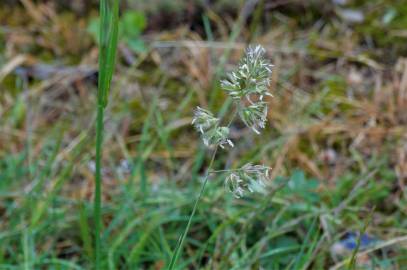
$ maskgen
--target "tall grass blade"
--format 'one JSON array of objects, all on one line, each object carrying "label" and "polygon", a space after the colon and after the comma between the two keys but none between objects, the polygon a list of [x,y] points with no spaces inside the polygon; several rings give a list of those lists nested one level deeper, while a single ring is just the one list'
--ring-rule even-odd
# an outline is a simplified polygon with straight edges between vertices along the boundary
[{"label": "tall grass blade", "polygon": [[296,257],[294,267],[290,268],[291,269],[300,270],[298,269],[303,269],[303,265],[304,263],[310,256],[309,251],[307,254],[305,253],[307,248],[312,251],[312,250],[315,245],[316,237],[318,233],[317,218],[314,218],[306,235],[302,245],[300,251]]},{"label": "tall grass blade", "polygon": [[376,207],[373,207],[366,220],[362,229],[360,230],[359,235],[357,239],[356,246],[353,251],[351,257],[348,267],[348,270],[354,270],[356,267],[356,260],[357,254],[359,251],[361,243],[361,239],[362,237],[365,233],[369,225],[373,215],[375,208]]},{"label": "tall grass blade", "polygon": [[100,14],[101,20],[100,29],[99,68],[98,87],[97,110],[96,137],[95,184],[94,207],[95,229],[95,269],[101,269],[101,237],[100,233],[102,225],[101,210],[101,183],[102,179],[101,170],[102,144],[103,140],[103,133],[104,125],[103,121],[104,115],[104,109],[107,104],[110,85],[114,68],[115,57],[117,48],[118,35],[119,5],[119,0],[113,0],[113,3],[107,0],[100,0]]},{"label": "tall grass blade", "polygon": [[86,205],[82,202],[79,206],[79,226],[81,239],[83,243],[84,249],[89,259],[93,258],[93,248],[91,243],[90,230],[88,222],[88,216],[86,208]]}]

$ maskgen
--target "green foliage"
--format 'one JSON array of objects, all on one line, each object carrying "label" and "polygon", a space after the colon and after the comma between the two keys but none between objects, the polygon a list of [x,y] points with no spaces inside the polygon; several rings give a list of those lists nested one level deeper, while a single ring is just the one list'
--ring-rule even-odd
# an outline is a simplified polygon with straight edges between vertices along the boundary
[{"label": "green foliage", "polygon": [[[316,192],[319,185],[319,180],[311,178],[306,178],[305,173],[301,170],[295,169],[291,176],[288,180],[287,187],[283,189],[283,192],[287,193],[287,196],[293,196],[301,199],[307,204],[311,206],[315,205],[320,202],[321,198],[319,194]],[[278,179],[278,181],[282,181],[282,179]]]},{"label": "green foliage", "polygon": [[[377,0],[373,1],[347,1],[346,8],[361,10],[366,20],[355,25],[342,21],[332,8],[333,1],[290,2],[276,7],[264,0],[254,8],[260,12],[232,25],[233,13],[217,12],[214,7],[203,15],[205,35],[198,31],[191,34],[214,41],[189,63],[184,49],[166,49],[161,62],[149,55],[130,69],[120,63],[116,91],[109,95],[110,77],[113,73],[115,45],[98,41],[100,20],[90,20],[89,29],[106,58],[101,60],[99,102],[100,111],[108,104],[100,171],[103,178],[103,204],[96,216],[93,209],[94,167],[96,88],[92,79],[76,79],[72,85],[68,74],[61,83],[54,84],[54,77],[44,80],[35,77],[36,65],[45,56],[50,65],[58,65],[68,58],[54,59],[71,44],[47,43],[48,30],[62,37],[70,33],[55,31],[66,23],[57,11],[51,26],[47,17],[42,24],[24,18],[27,24],[7,26],[7,22],[24,16],[4,16],[5,27],[0,30],[1,72],[15,53],[29,52],[36,62],[27,61],[3,79],[0,97],[0,269],[93,269],[96,250],[94,245],[96,218],[102,216],[104,229],[100,228],[101,255],[99,261],[101,269],[164,269],[174,257],[173,247],[178,247],[176,269],[302,269],[323,270],[342,263],[345,270],[356,255],[356,249],[335,259],[330,248],[342,239],[344,233],[363,231],[372,206],[377,206],[367,230],[383,244],[405,234],[407,201],[402,177],[405,124],[402,107],[398,106],[405,70],[396,63],[405,53],[405,6],[403,1]],[[237,48],[248,39],[263,41],[277,69],[273,85],[274,96],[267,116],[260,106],[252,112],[253,118],[237,114],[241,119],[220,136],[240,143],[228,151],[220,150],[212,168],[221,172],[212,174],[201,194],[204,171],[210,161],[191,126],[191,112],[197,104],[219,111],[216,116],[227,121],[233,101],[227,99],[217,80],[239,52]],[[259,162],[272,166],[270,187],[278,191],[270,196],[262,195],[263,186],[259,183],[251,187],[256,193],[247,192],[237,200],[223,188],[228,175],[223,169]],[[350,265],[356,269],[397,269],[407,264],[404,240],[369,253],[367,267],[357,259]],[[136,52],[145,50],[141,37],[147,23],[142,12],[123,11],[118,32],[121,42]],[[164,1],[181,15],[186,1]],[[263,136],[257,136],[246,127],[259,129],[264,117],[268,122]],[[189,38],[189,32],[183,28],[183,32],[167,30],[172,38]],[[20,71],[30,70],[25,90],[18,78]],[[163,1],[133,1],[133,6],[149,4],[155,8]],[[227,0],[230,9],[242,8],[245,1]],[[86,44],[75,57],[81,59],[88,57],[89,48]],[[162,68],[161,63],[174,60],[174,73]],[[204,75],[204,79],[190,75],[190,64]],[[202,64],[197,59],[209,59],[211,65],[219,64],[213,70]],[[352,82],[349,71],[356,71],[362,82]],[[151,23],[151,36],[162,32]],[[211,48],[213,44],[227,45],[227,49]],[[98,116],[99,127],[103,126],[103,117]],[[326,159],[326,149],[335,154]],[[9,9],[0,9],[2,14],[8,14]],[[102,141],[98,128],[98,144]],[[253,25],[249,31],[246,23]]]},{"label": "green foliage", "polygon": [[[141,37],[142,32],[146,27],[146,18],[143,12],[136,11],[125,11],[121,17],[119,23],[119,40],[123,42],[134,52],[141,53],[146,51],[146,46]],[[100,18],[94,18],[89,21],[87,30],[91,34],[97,44],[99,42]]]}]

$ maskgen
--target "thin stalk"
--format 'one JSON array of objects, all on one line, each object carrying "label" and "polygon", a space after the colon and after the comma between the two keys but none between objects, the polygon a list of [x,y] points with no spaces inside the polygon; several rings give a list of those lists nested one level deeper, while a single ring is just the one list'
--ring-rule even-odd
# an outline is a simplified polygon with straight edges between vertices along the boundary
[{"label": "thin stalk", "polygon": [[363,227],[362,230],[360,230],[358,239],[357,240],[356,246],[353,251],[352,254],[349,264],[348,269],[351,270],[355,269],[356,264],[357,254],[360,248],[361,240],[362,237],[365,233],[372,219],[372,217],[375,211],[375,205],[372,210],[371,210]]},{"label": "thin stalk", "polygon": [[209,178],[211,168],[212,168],[216,155],[218,149],[217,145],[213,153],[207,170],[203,184],[202,184],[200,192],[194,204],[194,206],[185,229],[177,244],[176,248],[173,254],[169,265],[167,269],[170,270],[174,269],[176,262],[179,257],[181,253],[184,242],[192,222],[192,220],[194,216],[199,202],[204,192],[207,183]]},{"label": "thin stalk", "polygon": [[101,170],[102,143],[103,139],[103,133],[104,123],[103,125],[104,109],[102,105],[98,105],[97,115],[96,136],[96,142],[95,179],[95,186],[94,205],[95,227],[95,269],[100,269],[101,250],[100,243],[100,232],[102,223],[101,210],[101,183],[102,179]]},{"label": "thin stalk", "polygon": [[[214,162],[219,145],[216,145],[216,147],[212,155],[210,162],[208,166],[203,184],[202,184],[200,192],[194,204],[194,206],[190,216],[186,227],[183,233],[178,242],[174,252],[171,259],[170,263],[167,269],[170,270],[174,269],[176,262],[180,255],[182,250],[183,245],[191,224],[197,208],[199,202],[204,192],[207,183],[209,178],[209,175],[213,173],[212,167]],[[230,127],[230,126],[236,117],[237,115],[237,111],[235,110],[232,115],[226,127]]]},{"label": "thin stalk", "polygon": [[96,132],[96,143],[95,172],[94,208],[95,236],[95,261],[94,265],[96,270],[101,269],[101,240],[102,218],[101,212],[102,202],[101,200],[102,190],[101,184],[102,180],[101,166],[104,128],[104,110],[107,105],[111,79],[113,74],[115,58],[117,47],[118,36],[119,4],[119,0],[113,0],[113,6],[109,5],[110,0],[100,0],[100,30],[99,53],[99,67],[98,86]]},{"label": "thin stalk", "polygon": [[[253,213],[251,213],[251,216],[246,219],[238,234],[236,235],[245,235],[245,234],[250,227],[252,221],[261,214],[270,203],[274,197],[275,194],[284,187],[287,183],[285,180],[283,183],[281,183],[274,189],[268,195],[263,201],[258,208],[255,209]],[[230,244],[228,249],[226,252],[225,258],[230,258],[231,255],[233,251],[233,248],[239,246],[240,242],[244,239],[240,237],[238,237]],[[223,269],[222,266],[227,267],[222,265],[228,261],[224,261],[220,266],[221,269]]]}]

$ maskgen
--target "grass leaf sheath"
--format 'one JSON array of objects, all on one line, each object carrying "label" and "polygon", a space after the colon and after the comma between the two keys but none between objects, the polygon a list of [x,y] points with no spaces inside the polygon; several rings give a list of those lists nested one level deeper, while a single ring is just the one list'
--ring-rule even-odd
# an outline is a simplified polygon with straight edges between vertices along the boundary
[{"label": "grass leaf sheath", "polygon": [[118,38],[119,0],[100,0],[100,18],[101,22],[100,27],[99,69],[97,107],[96,134],[95,180],[94,203],[95,237],[95,269],[101,269],[101,242],[100,237],[102,224],[101,209],[101,184],[102,180],[101,167],[103,139],[104,125],[103,121],[104,117],[104,110],[107,104],[110,85],[114,69],[115,58]]}]

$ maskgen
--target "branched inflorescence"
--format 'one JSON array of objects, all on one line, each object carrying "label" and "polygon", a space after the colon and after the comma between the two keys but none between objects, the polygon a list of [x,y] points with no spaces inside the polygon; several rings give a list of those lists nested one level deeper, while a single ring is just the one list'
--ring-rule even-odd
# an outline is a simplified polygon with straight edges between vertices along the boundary
[{"label": "branched inflorescence", "polygon": [[[265,49],[259,45],[248,47],[236,70],[228,74],[226,79],[221,82],[221,86],[235,102],[238,114],[240,118],[246,126],[252,129],[255,133],[260,134],[260,130],[265,128],[267,118],[268,104],[262,99],[267,95],[271,96],[268,91],[272,66],[269,61],[265,58]],[[264,193],[269,174],[270,168],[262,165],[258,165],[246,164],[241,168],[230,172],[225,181],[225,187],[238,198],[242,197],[247,191]],[[225,126],[220,126],[220,119],[216,118],[210,111],[197,107],[194,112],[192,124],[201,135],[203,141],[206,146],[220,146],[222,149],[227,144],[233,147],[233,143],[229,138],[229,127]]]}]

